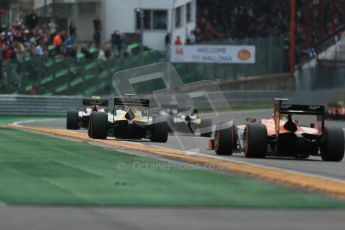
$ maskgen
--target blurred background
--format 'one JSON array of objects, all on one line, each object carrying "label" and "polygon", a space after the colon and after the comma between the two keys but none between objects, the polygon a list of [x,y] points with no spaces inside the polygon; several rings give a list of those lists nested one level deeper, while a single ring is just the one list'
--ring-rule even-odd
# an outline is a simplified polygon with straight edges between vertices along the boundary
[{"label": "blurred background", "polygon": [[271,101],[272,97],[284,95],[326,103],[341,101],[345,96],[343,88],[345,84],[345,32],[345,0],[213,0],[28,0],[1,0],[0,5],[0,73],[0,106],[4,112],[7,105],[14,100],[24,106],[27,97],[22,95],[36,96],[37,104],[48,103],[69,103],[70,97],[52,97],[55,96],[88,96],[97,95],[106,96],[113,95],[115,90],[111,83],[114,73],[127,69],[151,64],[171,61],[171,55],[177,46],[196,46],[211,47],[215,45],[238,46],[250,46],[255,48],[255,59],[254,63],[194,62],[172,62],[184,83],[195,83],[204,80],[210,80],[218,84],[231,100],[250,101],[255,103]]}]

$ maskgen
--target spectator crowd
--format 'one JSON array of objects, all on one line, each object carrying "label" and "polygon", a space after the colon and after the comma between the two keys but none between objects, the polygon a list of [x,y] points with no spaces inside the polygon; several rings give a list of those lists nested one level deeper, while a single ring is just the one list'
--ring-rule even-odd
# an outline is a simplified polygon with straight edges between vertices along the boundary
[{"label": "spectator crowd", "polygon": [[122,56],[129,55],[126,51],[126,38],[118,31],[114,32],[111,38],[110,45],[102,45],[101,40],[102,22],[98,19],[90,20],[94,28],[93,41],[85,42],[76,42],[77,36],[77,25],[71,20],[67,26],[59,26],[56,18],[39,17],[35,11],[31,11],[24,17],[20,20],[15,21],[10,24],[5,24],[0,22],[0,83],[6,81],[6,75],[4,71],[5,65],[9,63],[17,63],[27,57],[53,57],[57,56],[68,57],[72,57],[78,62],[79,53],[83,55],[86,59],[95,58],[104,61],[116,55]]},{"label": "spectator crowd", "polygon": [[[290,0],[215,0],[211,1],[207,0],[198,0],[198,14],[197,27],[194,35],[197,42],[202,41],[209,41],[233,39],[254,38],[272,36],[284,36],[288,41],[289,37],[290,13]],[[332,35],[334,29],[344,26],[345,20],[345,13],[344,15],[345,4],[345,0],[336,0],[334,7],[332,0],[323,0],[323,5],[320,6],[321,1],[317,0],[296,0],[296,52],[301,54],[309,52],[305,48],[317,48],[319,37],[318,31],[322,28],[322,37],[326,38]],[[305,30],[306,21],[310,35],[309,39]],[[322,20],[318,19],[321,15]],[[319,25],[320,20],[323,24]],[[308,9],[304,8],[306,4]],[[331,27],[335,24],[335,28]]]},{"label": "spectator crowd", "polygon": [[51,18],[40,24],[38,15],[33,11],[21,20],[14,21],[11,25],[1,24],[0,29],[0,61],[17,60],[25,54],[28,54],[32,56],[44,56],[60,54],[67,55],[73,55],[73,49],[76,49],[74,42],[76,38],[76,28],[72,21],[69,26],[69,32],[61,31],[57,31],[58,27],[55,21]]}]

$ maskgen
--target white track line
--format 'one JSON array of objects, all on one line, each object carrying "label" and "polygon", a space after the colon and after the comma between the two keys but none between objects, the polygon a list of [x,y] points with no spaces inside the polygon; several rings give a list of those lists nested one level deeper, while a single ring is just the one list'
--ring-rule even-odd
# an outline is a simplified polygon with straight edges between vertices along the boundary
[{"label": "white track line", "polygon": [[52,121],[57,120],[56,118],[54,119],[50,118],[52,119],[43,119],[39,120],[35,119],[31,120],[28,120],[13,122],[12,125],[19,126],[24,124],[33,123],[40,121]]}]

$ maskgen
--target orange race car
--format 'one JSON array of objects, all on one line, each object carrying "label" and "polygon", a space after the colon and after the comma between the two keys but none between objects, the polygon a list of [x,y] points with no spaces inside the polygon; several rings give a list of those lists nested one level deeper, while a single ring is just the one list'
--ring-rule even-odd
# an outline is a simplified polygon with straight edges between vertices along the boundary
[{"label": "orange race car", "polygon": [[[218,124],[216,130],[214,138],[209,141],[209,148],[214,150],[219,155],[231,155],[235,151],[243,151],[246,157],[256,157],[261,158],[267,156],[286,156],[300,158],[307,158],[312,155],[321,156],[324,161],[342,161],[344,154],[344,131],[340,128],[325,127],[324,122],[325,107],[321,105],[304,105],[288,104],[282,103],[288,99],[275,99],[273,119],[263,119],[258,123],[255,119],[247,118],[245,125],[236,126],[231,122]],[[299,115],[316,118],[315,123],[310,123],[309,126],[301,126],[298,121],[291,118],[295,116],[303,117]]]}]

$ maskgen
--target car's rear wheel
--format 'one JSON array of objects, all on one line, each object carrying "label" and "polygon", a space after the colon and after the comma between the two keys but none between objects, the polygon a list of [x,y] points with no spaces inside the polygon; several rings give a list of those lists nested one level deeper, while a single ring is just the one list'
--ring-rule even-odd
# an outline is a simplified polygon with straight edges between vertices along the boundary
[{"label": "car's rear wheel", "polygon": [[88,136],[94,139],[106,139],[107,135],[108,118],[107,113],[101,112],[93,112],[90,117],[90,124],[88,130]]},{"label": "car's rear wheel", "polygon": [[263,158],[266,156],[267,152],[267,131],[265,126],[261,124],[253,123],[246,125],[243,136],[244,151],[245,156],[249,158]]},{"label": "car's rear wheel", "polygon": [[67,113],[67,117],[66,128],[71,130],[75,130],[80,129],[79,122],[79,116],[77,111],[68,111]]},{"label": "car's rear wheel", "polygon": [[236,135],[234,127],[232,124],[228,126],[225,124],[218,124],[215,133],[214,143],[214,147],[216,154],[221,155],[232,155],[233,151],[235,148],[237,143],[236,142]]},{"label": "car's rear wheel", "polygon": [[151,135],[150,139],[152,142],[163,143],[167,142],[168,138],[169,129],[168,124],[165,117],[154,117],[153,119],[153,123],[151,126]]},{"label": "car's rear wheel", "polygon": [[325,127],[323,135],[323,137],[320,150],[321,150],[321,156],[323,160],[323,161],[327,161],[338,162],[342,160],[344,156],[344,133],[342,129],[340,128],[332,127]]},{"label": "car's rear wheel", "polygon": [[204,119],[203,120],[202,118],[201,123],[199,127],[200,132],[200,136],[205,137],[211,137],[212,133],[212,120],[208,118]]}]

